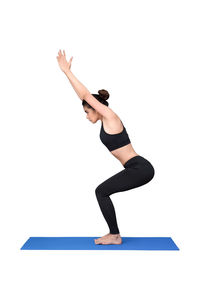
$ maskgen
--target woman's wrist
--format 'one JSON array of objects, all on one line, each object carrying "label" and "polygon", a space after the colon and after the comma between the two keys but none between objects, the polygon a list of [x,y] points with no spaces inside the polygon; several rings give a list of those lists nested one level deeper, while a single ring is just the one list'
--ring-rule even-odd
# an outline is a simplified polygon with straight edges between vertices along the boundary
[{"label": "woman's wrist", "polygon": [[67,69],[63,71],[67,77],[71,72],[71,70],[69,69]]}]

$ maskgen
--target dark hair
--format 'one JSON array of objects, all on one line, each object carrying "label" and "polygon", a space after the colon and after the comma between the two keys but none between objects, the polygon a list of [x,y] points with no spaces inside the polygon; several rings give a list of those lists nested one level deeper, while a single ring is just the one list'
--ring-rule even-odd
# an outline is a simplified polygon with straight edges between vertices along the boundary
[{"label": "dark hair", "polygon": [[[106,101],[109,97],[110,96],[107,90],[103,89],[99,90],[98,89],[98,94],[92,94],[98,101],[107,106],[109,106],[109,103]],[[84,105],[87,106],[87,107],[92,109],[95,110],[88,102],[87,104],[87,101],[83,99],[82,102],[83,107]]]}]

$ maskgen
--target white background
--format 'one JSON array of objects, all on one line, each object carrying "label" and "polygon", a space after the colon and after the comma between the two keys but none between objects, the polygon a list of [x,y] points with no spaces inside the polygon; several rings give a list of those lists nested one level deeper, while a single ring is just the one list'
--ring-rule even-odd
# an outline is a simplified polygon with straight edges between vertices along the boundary
[{"label": "white background", "polygon": [[[164,300],[169,299],[199,299],[200,293],[197,287],[199,272],[199,164],[199,114],[200,46],[199,42],[200,12],[198,1],[74,1],[1,1],[0,10],[1,43],[0,52],[0,179],[1,273],[2,277],[0,293],[1,299],[38,299],[138,299]],[[102,236],[110,231],[101,213],[95,194],[95,189],[100,183],[123,169],[121,164],[99,140],[100,120],[95,125],[87,120],[81,102],[64,73],[60,69],[56,58],[59,49],[64,50],[68,59],[73,56],[71,71],[92,93],[97,93],[99,89],[106,89],[110,94],[109,105],[119,116],[125,125],[135,151],[150,161],[155,169],[155,176],[150,183],[139,188],[111,196],[116,212],[121,236],[171,237],[181,251],[25,251],[19,250],[30,236]]]}]

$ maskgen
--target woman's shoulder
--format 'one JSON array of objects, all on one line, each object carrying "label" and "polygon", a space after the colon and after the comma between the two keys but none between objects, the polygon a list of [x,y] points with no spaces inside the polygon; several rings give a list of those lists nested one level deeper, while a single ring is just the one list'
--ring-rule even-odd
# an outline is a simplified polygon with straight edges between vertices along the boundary
[{"label": "woman's shoulder", "polygon": [[114,114],[113,116],[109,118],[104,118],[103,116],[102,121],[103,125],[106,132],[109,133],[113,134],[121,132],[123,129],[123,124],[120,118],[117,114]]},{"label": "woman's shoulder", "polygon": [[116,121],[120,121],[120,117],[118,116],[116,112],[114,112],[110,107],[109,109],[109,114],[105,117],[104,115],[103,117],[103,121],[108,122]]}]

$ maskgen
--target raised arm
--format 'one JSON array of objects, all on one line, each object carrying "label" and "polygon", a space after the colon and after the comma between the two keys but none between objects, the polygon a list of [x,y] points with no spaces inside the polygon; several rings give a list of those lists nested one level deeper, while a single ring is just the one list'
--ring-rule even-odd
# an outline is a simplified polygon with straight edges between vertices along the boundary
[{"label": "raised arm", "polygon": [[69,62],[67,62],[65,52],[63,49],[63,55],[60,49],[57,58],[59,65],[61,69],[65,74],[68,78],[73,88],[81,100],[85,99],[84,100],[88,103],[98,112],[103,116],[106,118],[109,118],[115,116],[115,113],[108,107],[98,101],[89,91],[75,76],[70,70],[71,66],[72,59],[73,57],[70,58]]},{"label": "raised arm", "polygon": [[71,64],[73,57],[70,58],[69,62],[67,62],[66,57],[65,51],[63,49],[63,55],[61,51],[62,50],[59,50],[57,58],[58,63],[61,69],[65,74],[68,78],[73,88],[77,94],[80,99],[83,100],[85,95],[89,92],[85,86],[79,81],[71,71],[70,68],[71,68]]}]

